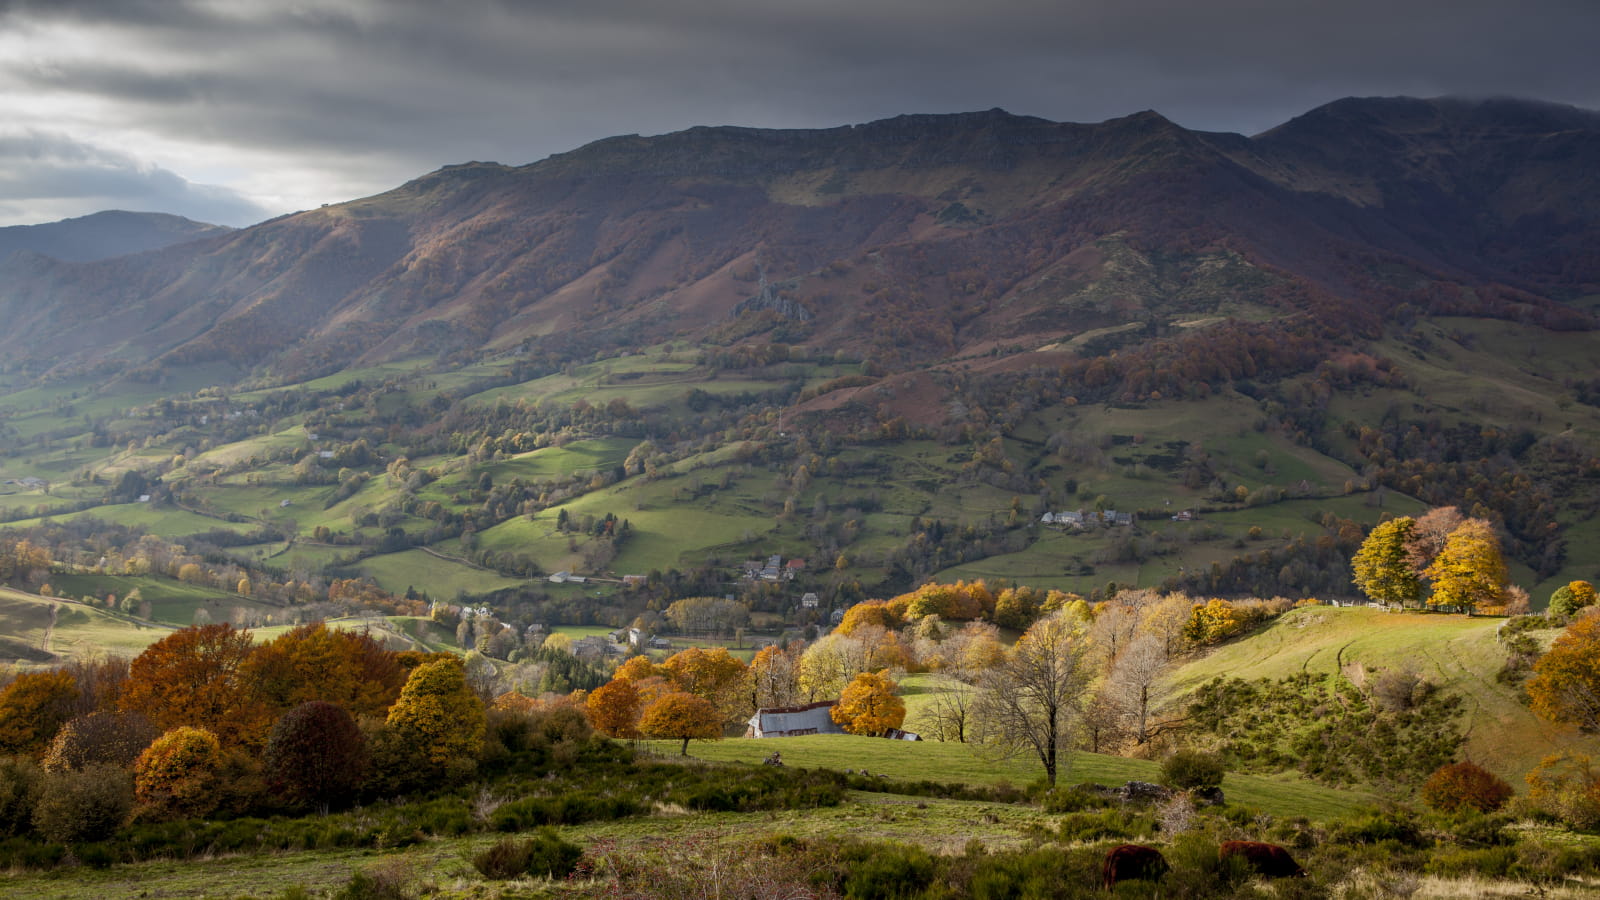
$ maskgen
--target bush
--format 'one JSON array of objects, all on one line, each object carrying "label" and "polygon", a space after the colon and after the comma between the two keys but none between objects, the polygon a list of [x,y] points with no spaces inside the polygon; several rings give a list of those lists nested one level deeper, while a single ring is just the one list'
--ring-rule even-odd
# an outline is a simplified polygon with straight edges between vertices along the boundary
[{"label": "bush", "polygon": [[500,880],[531,876],[547,878],[562,878],[574,871],[582,857],[582,848],[561,839],[553,829],[545,828],[527,840],[504,839],[472,857],[473,866],[487,878]]},{"label": "bush", "polygon": [[1421,791],[1421,798],[1430,808],[1449,813],[1470,810],[1486,813],[1498,810],[1514,795],[1514,790],[1506,781],[1469,761],[1439,767],[1425,782]]},{"label": "bush", "polygon": [[1222,782],[1227,772],[1222,760],[1214,754],[1190,750],[1179,750],[1162,762],[1163,783],[1176,789],[1187,790],[1217,788]]},{"label": "bush", "polygon": [[128,774],[118,767],[106,764],[95,764],[79,772],[52,773],[44,777],[34,812],[34,826],[49,840],[65,844],[99,841],[111,837],[126,821],[134,806],[134,788]]},{"label": "bush", "polygon": [[0,757],[0,838],[25,835],[32,831],[32,818],[42,775],[37,765],[25,757]]}]

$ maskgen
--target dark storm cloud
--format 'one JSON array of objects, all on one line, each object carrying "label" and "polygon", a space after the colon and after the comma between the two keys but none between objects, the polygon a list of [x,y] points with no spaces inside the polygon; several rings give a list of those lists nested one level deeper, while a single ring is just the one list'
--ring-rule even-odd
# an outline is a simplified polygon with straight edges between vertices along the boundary
[{"label": "dark storm cloud", "polygon": [[522,163],[618,132],[656,133],[705,123],[789,127],[834,125],[903,113],[1002,108],[1055,119],[1094,121],[1153,107],[1187,127],[1255,132],[1341,95],[1514,95],[1600,107],[1600,69],[1590,44],[1600,32],[1600,4],[1589,0],[1345,0],[1226,0],[1204,4],[1180,0],[994,0],[980,5],[966,0],[586,0],[313,0],[293,4],[261,0],[0,0],[0,32],[81,35],[105,52],[75,53],[72,44],[40,39],[36,51],[0,55],[0,79],[29,94],[104,102],[96,121],[143,132],[155,143],[186,142],[253,154],[259,169],[277,159],[298,172],[304,189],[276,193],[336,200],[375,190],[445,163],[477,158]]}]

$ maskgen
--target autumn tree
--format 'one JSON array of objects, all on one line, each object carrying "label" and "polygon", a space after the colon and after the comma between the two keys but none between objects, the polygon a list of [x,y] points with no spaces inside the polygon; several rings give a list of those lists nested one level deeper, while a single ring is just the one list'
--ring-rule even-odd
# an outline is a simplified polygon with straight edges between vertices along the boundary
[{"label": "autumn tree", "polygon": [[16,676],[12,682],[0,690],[0,753],[19,753],[37,757],[41,756],[64,723],[73,716],[80,695],[76,681],[68,671],[53,670],[46,672],[26,672]]},{"label": "autumn tree", "polygon": [[318,700],[337,703],[353,716],[383,716],[396,700],[407,676],[396,655],[366,633],[330,629],[321,621],[299,626],[254,649],[243,668],[245,681],[276,715],[305,703]]},{"label": "autumn tree", "polygon": [[994,614],[995,622],[1004,627],[1016,629],[1025,629],[1039,615],[1042,599],[1033,588],[1022,586],[1014,588],[1006,588],[996,597]]},{"label": "autumn tree", "polygon": [[589,693],[585,701],[585,712],[594,728],[607,736],[620,739],[631,739],[639,737],[638,724],[641,709],[639,694],[632,680],[618,677]]},{"label": "autumn tree", "polygon": [[367,761],[364,737],[350,713],[344,707],[324,701],[310,701],[294,707],[275,724],[268,739],[263,757],[264,769],[269,785],[293,802],[314,804],[324,809],[339,805],[353,796],[363,777]]},{"label": "autumn tree", "polygon": [[1421,788],[1421,799],[1430,807],[1447,813],[1469,809],[1482,813],[1495,812],[1515,795],[1512,786],[1492,773],[1469,761],[1444,765],[1433,772]]},{"label": "autumn tree", "polygon": [[903,724],[906,713],[905,703],[896,693],[898,686],[885,671],[864,672],[857,675],[844,690],[839,701],[830,712],[830,718],[847,732],[854,734],[879,736],[891,729],[898,729]]},{"label": "autumn tree", "polygon": [[1352,560],[1352,576],[1356,586],[1371,599],[1386,605],[1410,606],[1421,602],[1422,582],[1412,567],[1408,546],[1413,542],[1417,522],[1409,517],[1400,517],[1383,522],[1374,527]]},{"label": "autumn tree", "polygon": [[1525,685],[1533,710],[1539,715],[1550,720],[1574,725],[1587,734],[1600,732],[1600,615],[1589,615],[1571,623],[1553,643],[1549,651],[1534,663],[1534,675]]},{"label": "autumn tree", "polygon": [[643,710],[639,726],[642,734],[648,737],[664,739],[678,739],[682,741],[681,754],[686,756],[689,741],[693,739],[714,740],[722,736],[722,720],[712,703],[682,690],[663,694]]},{"label": "autumn tree", "polygon": [[922,712],[918,727],[942,741],[966,742],[973,734],[974,717],[979,697],[977,686],[986,672],[1005,660],[1005,648],[1000,642],[997,626],[972,621],[924,652],[936,673],[938,689]]},{"label": "autumn tree", "polygon": [[888,601],[878,600],[867,600],[853,605],[846,610],[835,632],[842,635],[851,635],[859,628],[870,625],[886,629],[898,627],[900,623],[895,615],[889,608]]},{"label": "autumn tree", "polygon": [[1005,755],[1026,754],[1035,757],[1044,769],[1047,782],[1053,786],[1057,780],[1060,753],[1071,748],[1074,728],[1092,673],[1087,661],[1088,644],[1080,624],[1059,612],[1040,619],[1018,641],[1003,663],[988,673],[984,680],[979,715],[988,744]]},{"label": "autumn tree", "polygon": [[120,708],[144,714],[158,729],[168,731],[184,725],[207,729],[226,745],[257,743],[265,738],[268,711],[254,693],[242,670],[253,649],[250,634],[225,623],[183,628],[149,646],[131,665],[129,677],[119,701]]},{"label": "autumn tree", "polygon": [[861,638],[834,633],[822,637],[806,649],[799,663],[798,683],[808,702],[837,696],[855,675],[870,669],[871,649]]},{"label": "autumn tree", "polygon": [[749,666],[752,703],[757,708],[776,708],[791,707],[799,704],[801,695],[798,679],[799,653],[772,643],[756,653]]},{"label": "autumn tree", "polygon": [[409,748],[420,770],[450,775],[470,772],[483,745],[486,727],[484,704],[467,684],[464,666],[460,658],[448,657],[425,663],[412,672],[387,717],[386,724],[404,746]]},{"label": "autumn tree", "polygon": [[206,729],[181,726],[163,734],[141,754],[135,765],[135,792],[143,815],[157,820],[204,817],[217,807],[224,756],[218,737]]},{"label": "autumn tree", "polygon": [[1413,571],[1419,575],[1423,574],[1446,545],[1449,536],[1466,520],[1455,506],[1433,508],[1414,522],[1406,548],[1407,559]]},{"label": "autumn tree", "polygon": [[1442,549],[1424,573],[1432,582],[1433,590],[1427,601],[1430,606],[1447,606],[1463,610],[1470,615],[1476,607],[1501,605],[1505,597],[1508,573],[1500,548],[1499,540],[1490,524],[1482,519],[1467,519],[1451,533]]},{"label": "autumn tree", "polygon": [[691,648],[671,656],[661,665],[674,685],[681,690],[702,698],[711,703],[726,724],[734,724],[749,716],[749,672],[744,662],[728,653],[727,649],[718,647],[710,650]]},{"label": "autumn tree", "polygon": [[1593,605],[1597,599],[1595,587],[1590,583],[1582,580],[1575,580],[1556,589],[1550,597],[1548,608],[1550,614],[1564,619],[1570,618],[1580,610]]},{"label": "autumn tree", "polygon": [[94,764],[110,764],[126,768],[131,766],[160,733],[143,714],[131,711],[104,710],[77,717],[67,722],[56,735],[43,759],[43,766],[51,772],[82,769]]},{"label": "autumn tree", "polygon": [[1233,604],[1220,598],[1214,598],[1203,604],[1195,604],[1192,608],[1190,619],[1184,630],[1184,637],[1198,646],[1217,643],[1242,632],[1245,627],[1245,621]]}]

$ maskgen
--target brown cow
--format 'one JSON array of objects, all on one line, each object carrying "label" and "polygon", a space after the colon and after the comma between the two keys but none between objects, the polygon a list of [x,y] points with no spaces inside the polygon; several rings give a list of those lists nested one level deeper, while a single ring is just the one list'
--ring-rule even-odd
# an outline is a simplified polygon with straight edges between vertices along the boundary
[{"label": "brown cow", "polygon": [[1255,874],[1268,878],[1303,877],[1307,874],[1283,847],[1269,843],[1249,841],[1227,841],[1219,846],[1219,859],[1226,860],[1234,856],[1243,858]]},{"label": "brown cow", "polygon": [[1144,880],[1159,881],[1167,872],[1170,867],[1160,852],[1155,848],[1141,845],[1123,844],[1108,850],[1103,867],[1104,888],[1108,891],[1113,890],[1120,880]]}]

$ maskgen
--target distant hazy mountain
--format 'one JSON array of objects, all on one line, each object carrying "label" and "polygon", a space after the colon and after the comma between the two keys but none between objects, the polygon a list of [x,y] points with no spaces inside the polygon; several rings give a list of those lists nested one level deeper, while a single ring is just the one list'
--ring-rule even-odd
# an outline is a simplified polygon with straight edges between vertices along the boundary
[{"label": "distant hazy mountain", "polygon": [[843,347],[897,369],[943,359],[1036,349],[1109,327],[1175,328],[1216,315],[1268,320],[1310,316],[1331,328],[1371,334],[1389,317],[1433,313],[1511,316],[1569,328],[1590,326],[1580,298],[1600,292],[1600,114],[1519,100],[1338,100],[1255,137],[1187,131],[1151,111],[1087,126],[993,112],[911,116],[817,131],[703,127],[657,137],[618,136],[520,168],[480,162],[441,169],[382,195],[297,214],[153,253],[80,264],[21,257],[0,268],[0,353],[77,363],[103,356],[184,362],[219,358],[305,370],[406,355],[518,348],[560,357],[671,338]]},{"label": "distant hazy mountain", "polygon": [[162,248],[194,239],[224,234],[233,229],[197,222],[176,215],[122,211],[99,212],[86,216],[37,225],[0,227],[0,260],[7,259],[19,251],[30,251],[67,262],[89,262]]}]

